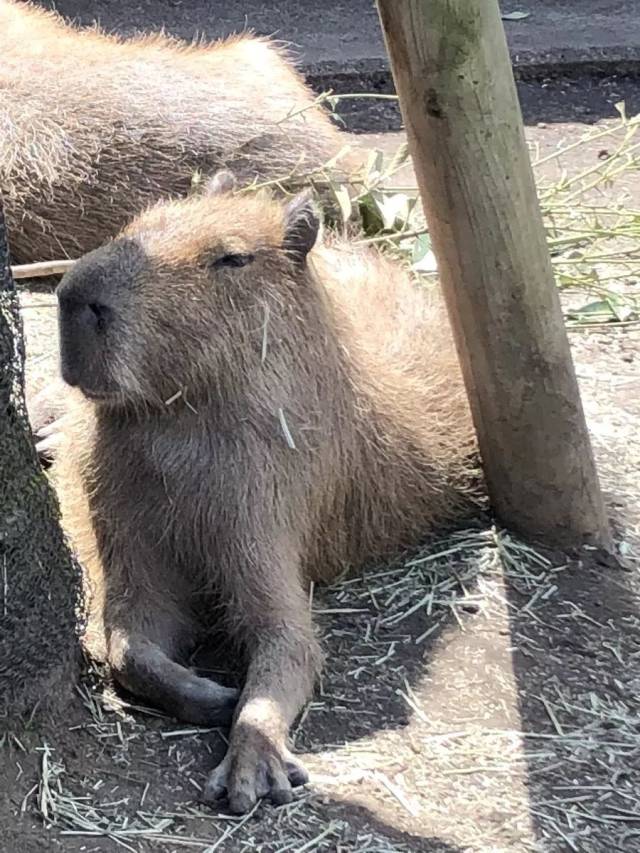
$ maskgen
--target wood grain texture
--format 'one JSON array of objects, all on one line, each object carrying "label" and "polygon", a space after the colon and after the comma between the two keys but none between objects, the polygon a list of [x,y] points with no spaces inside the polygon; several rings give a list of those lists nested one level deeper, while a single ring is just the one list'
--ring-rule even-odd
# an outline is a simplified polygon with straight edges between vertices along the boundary
[{"label": "wood grain texture", "polygon": [[378,7],[452,325],[470,399],[491,500],[498,520],[518,533],[559,547],[589,543],[608,546],[610,535],[543,228],[511,66],[497,0],[378,0]]}]

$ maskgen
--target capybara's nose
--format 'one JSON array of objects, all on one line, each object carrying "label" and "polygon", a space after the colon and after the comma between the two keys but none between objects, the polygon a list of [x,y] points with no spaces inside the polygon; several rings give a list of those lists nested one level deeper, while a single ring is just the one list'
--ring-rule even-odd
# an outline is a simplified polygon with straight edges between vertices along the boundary
[{"label": "capybara's nose", "polygon": [[73,386],[96,388],[103,384],[96,373],[108,337],[107,332],[113,320],[114,315],[113,310],[96,292],[97,288],[80,286],[80,282],[67,281],[58,291],[60,360],[62,376],[66,383]]},{"label": "capybara's nose", "polygon": [[60,321],[62,325],[74,330],[74,334],[80,334],[85,333],[100,334],[106,331],[113,317],[113,310],[101,300],[95,298],[95,294],[87,293],[85,298],[76,290],[68,293],[60,291],[58,295],[58,304],[60,311]]},{"label": "capybara's nose", "polygon": [[75,298],[66,298],[62,295],[58,302],[63,321],[72,322],[75,328],[79,331],[98,333],[106,331],[112,319],[112,311],[110,307],[98,301],[81,302]]}]

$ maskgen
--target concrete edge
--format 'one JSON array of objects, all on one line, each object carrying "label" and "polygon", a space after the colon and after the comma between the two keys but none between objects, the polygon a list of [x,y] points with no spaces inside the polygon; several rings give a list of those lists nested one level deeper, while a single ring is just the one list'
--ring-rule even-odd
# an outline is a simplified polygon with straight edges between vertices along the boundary
[{"label": "concrete edge", "polygon": [[[599,77],[612,76],[640,77],[640,45],[632,46],[595,47],[587,49],[570,47],[545,51],[511,51],[514,74],[517,80],[528,81],[553,77],[577,77],[586,75]],[[386,93],[394,90],[388,61],[386,56],[356,60],[301,63],[301,70],[312,87],[318,91],[331,89],[341,94],[364,91]]]}]

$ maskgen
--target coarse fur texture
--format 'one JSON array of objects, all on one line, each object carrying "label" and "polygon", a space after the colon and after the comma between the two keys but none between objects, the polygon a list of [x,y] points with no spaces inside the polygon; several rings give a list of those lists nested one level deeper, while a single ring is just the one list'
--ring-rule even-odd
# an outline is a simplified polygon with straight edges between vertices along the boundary
[{"label": "coarse fur texture", "polygon": [[311,691],[322,656],[314,635],[306,588],[309,580],[328,580],[349,567],[394,554],[469,514],[478,495],[471,419],[442,305],[419,289],[398,263],[370,250],[339,242],[313,247],[319,223],[306,195],[284,205],[265,194],[234,194],[222,179],[206,197],[160,204],[140,216],[113,242],[83,258],[64,278],[58,290],[62,375],[71,386],[62,445],[55,468],[65,524],[86,571],[92,603],[90,642],[124,685],[188,721],[211,724],[227,716],[236,696],[212,681],[195,676],[179,664],[193,645],[214,628],[224,627],[247,657],[247,679],[237,707],[228,755],[209,781],[207,796],[213,800],[226,790],[232,810],[245,811],[264,793],[285,802],[305,775],[285,747],[288,728]]},{"label": "coarse fur texture", "polygon": [[313,105],[314,97],[281,48],[267,39],[244,35],[211,44],[185,44],[161,34],[124,40],[98,31],[72,28],[59,17],[24,3],[0,0],[0,193],[4,201],[14,263],[80,256],[112,237],[141,210],[160,198],[187,195],[195,173],[207,175],[226,165],[244,179],[281,179],[310,172],[337,155],[346,143],[323,109]]}]

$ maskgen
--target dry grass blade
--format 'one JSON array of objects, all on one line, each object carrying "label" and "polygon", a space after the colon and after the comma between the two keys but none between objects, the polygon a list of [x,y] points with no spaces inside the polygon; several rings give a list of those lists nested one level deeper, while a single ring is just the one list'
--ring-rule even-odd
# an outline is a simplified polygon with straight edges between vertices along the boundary
[{"label": "dry grass blade", "polygon": [[[627,326],[640,323],[640,253],[636,250],[640,239],[640,211],[631,208],[623,194],[616,204],[602,204],[601,189],[610,188],[640,167],[640,144],[637,140],[640,117],[627,118],[622,109],[620,121],[603,129],[591,129],[581,139],[568,143],[549,155],[532,159],[535,171],[555,160],[561,164],[579,148],[592,145],[594,141],[614,143],[596,163],[574,173],[563,173],[554,183],[539,179],[539,194],[558,285],[563,293],[563,302],[570,329],[588,329],[610,323]],[[386,157],[379,151],[373,151],[366,164],[350,174],[341,173],[339,165],[349,147],[321,167],[302,175],[289,175],[245,187],[241,192],[251,192],[271,186],[285,192],[293,192],[310,185],[326,202],[327,192],[334,198],[344,225],[355,209],[364,232],[358,242],[378,245],[409,260],[417,272],[427,277],[435,274],[436,267],[415,184],[395,186],[392,179],[408,160],[407,146],[404,142],[393,155]],[[13,267],[14,278],[61,274],[71,267],[75,261],[60,260]],[[368,93],[339,95],[327,91],[313,102],[334,107],[342,99],[396,97]],[[266,357],[266,319],[262,358]]]}]

